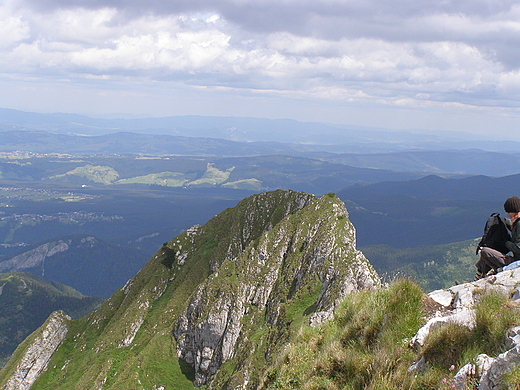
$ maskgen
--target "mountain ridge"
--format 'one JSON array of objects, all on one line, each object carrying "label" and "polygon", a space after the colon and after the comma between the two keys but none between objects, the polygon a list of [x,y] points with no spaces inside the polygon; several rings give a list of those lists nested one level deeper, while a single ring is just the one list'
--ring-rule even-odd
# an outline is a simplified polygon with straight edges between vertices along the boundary
[{"label": "mountain ridge", "polygon": [[[230,380],[259,383],[266,359],[281,347],[291,332],[314,313],[320,313],[314,321],[327,318],[341,295],[360,288],[378,285],[379,279],[363,255],[355,249],[355,235],[342,202],[332,194],[317,198],[309,194],[281,190],[254,195],[245,199],[232,209],[227,209],[202,226],[195,226],[163,246],[136,275],[97,311],[80,320],[71,322],[67,337],[51,358],[49,367],[66,367],[62,370],[48,369],[34,383],[33,389],[50,387],[67,388],[78,386],[85,388],[131,388],[135,386],[193,389],[192,381],[217,388]],[[264,362],[251,371],[242,364],[246,358]],[[2,384],[14,367],[12,361],[9,368],[2,371]],[[205,296],[204,291],[213,291],[202,306],[198,296]],[[182,345],[182,359],[177,358],[176,344]],[[263,279],[264,272],[254,272],[259,267],[272,276]],[[211,280],[223,288],[211,288]],[[197,359],[191,362],[188,351]],[[214,378],[216,366],[220,375]],[[201,340],[200,345],[188,340]],[[251,346],[257,351],[251,354]],[[251,279],[255,275],[261,279]]]},{"label": "mountain ridge", "polygon": [[79,318],[98,308],[104,300],[103,298],[86,296],[69,286],[53,281],[46,281],[32,274],[23,272],[13,272],[9,273],[0,273],[0,366],[12,354],[19,343],[27,336],[43,324],[46,319],[53,311],[60,310],[65,311],[74,318]]},{"label": "mountain ridge", "polygon": [[143,133],[167,134],[182,136],[210,137],[243,142],[262,142],[266,141],[297,144],[301,146],[314,144],[320,146],[316,150],[341,152],[347,150],[354,152],[394,151],[415,149],[422,150],[435,149],[435,150],[476,148],[497,151],[511,151],[520,149],[520,143],[515,141],[495,141],[491,139],[480,139],[478,135],[460,132],[431,132],[427,135],[424,130],[402,130],[371,128],[352,125],[338,125],[309,122],[299,122],[295,120],[237,117],[207,117],[190,115],[174,117],[126,119],[103,119],[74,114],[45,114],[29,113],[4,108],[0,110],[0,127],[6,130],[26,129],[45,130],[63,134],[72,133],[97,135],[122,131],[135,131]]},{"label": "mountain ridge", "polygon": [[89,234],[78,234],[51,239],[35,244],[23,251],[0,261],[0,272],[11,272],[20,271],[29,272],[45,279],[59,282],[71,286],[86,295],[108,297],[122,284],[132,277],[146,263],[146,253],[135,248],[125,247],[107,242]]}]

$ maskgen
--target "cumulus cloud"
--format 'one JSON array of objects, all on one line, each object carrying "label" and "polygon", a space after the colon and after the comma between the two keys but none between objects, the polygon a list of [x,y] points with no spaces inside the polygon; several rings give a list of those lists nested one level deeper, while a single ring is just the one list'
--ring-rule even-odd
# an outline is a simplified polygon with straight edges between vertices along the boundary
[{"label": "cumulus cloud", "polygon": [[6,6],[0,6],[0,19],[3,23],[0,23],[0,35],[2,38],[0,41],[0,50],[8,50],[13,48],[20,42],[29,37],[29,28],[28,23],[24,21],[21,14],[14,13]]},{"label": "cumulus cloud", "polygon": [[109,82],[111,78],[156,82],[174,80],[187,85],[258,91],[313,98],[352,101],[370,100],[387,104],[410,104],[423,105],[427,102],[515,106],[518,102],[517,90],[520,65],[520,6],[514,0],[447,0],[442,2],[409,0],[178,0],[8,0],[0,9],[0,73],[22,78],[55,77],[71,80],[97,80]]}]

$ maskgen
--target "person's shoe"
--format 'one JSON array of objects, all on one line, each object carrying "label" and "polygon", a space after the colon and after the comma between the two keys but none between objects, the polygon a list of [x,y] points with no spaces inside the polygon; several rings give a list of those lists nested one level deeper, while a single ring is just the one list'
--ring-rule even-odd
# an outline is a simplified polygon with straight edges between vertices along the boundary
[{"label": "person's shoe", "polygon": [[488,271],[486,275],[485,274],[486,278],[488,276],[496,275],[497,271],[496,269],[490,269],[492,270]]},{"label": "person's shoe", "polygon": [[478,271],[477,270],[475,277],[474,276],[474,281],[477,281],[483,278],[484,277],[486,276],[482,273]]}]

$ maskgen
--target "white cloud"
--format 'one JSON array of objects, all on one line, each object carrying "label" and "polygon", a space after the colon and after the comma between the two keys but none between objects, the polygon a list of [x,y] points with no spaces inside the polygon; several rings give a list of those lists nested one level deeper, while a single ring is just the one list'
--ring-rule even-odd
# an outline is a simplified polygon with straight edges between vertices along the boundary
[{"label": "white cloud", "polygon": [[22,15],[13,11],[6,5],[0,5],[0,50],[9,50],[19,42],[25,39],[29,38],[29,28],[27,22],[24,21]]},{"label": "white cloud", "polygon": [[63,79],[75,83],[96,82],[99,88],[124,88],[122,80],[131,88],[139,89],[145,84],[158,86],[170,81],[187,88],[205,86],[207,92],[246,93],[340,102],[366,102],[403,107],[431,107],[449,104],[453,107],[490,106],[519,107],[520,33],[520,6],[511,0],[448,0],[441,2],[362,0],[180,0],[175,2],[124,0],[8,0],[0,8],[0,72],[5,77],[46,81]]}]

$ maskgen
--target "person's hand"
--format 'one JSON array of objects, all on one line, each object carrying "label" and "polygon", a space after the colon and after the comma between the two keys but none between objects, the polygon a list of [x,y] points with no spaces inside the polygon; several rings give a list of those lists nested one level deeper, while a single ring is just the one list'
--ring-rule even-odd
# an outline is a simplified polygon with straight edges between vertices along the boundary
[{"label": "person's hand", "polygon": [[518,213],[517,213],[511,216],[511,220],[512,226],[516,221],[516,220],[520,219],[520,212]]}]

